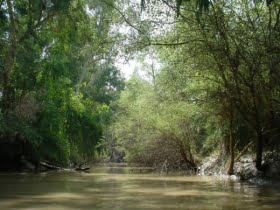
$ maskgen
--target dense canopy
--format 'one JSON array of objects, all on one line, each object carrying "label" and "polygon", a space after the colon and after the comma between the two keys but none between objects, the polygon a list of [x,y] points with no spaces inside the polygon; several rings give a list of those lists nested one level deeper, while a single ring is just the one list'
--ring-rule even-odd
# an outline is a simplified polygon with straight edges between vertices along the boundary
[{"label": "dense canopy", "polygon": [[[206,157],[216,153],[223,161],[228,174],[234,174],[234,162],[246,152],[254,155],[256,168],[261,171],[265,169],[263,162],[264,154],[279,153],[280,115],[280,1],[226,0],[185,0],[167,1],[161,0],[143,1],[81,0],[1,0],[0,5],[0,142],[0,169],[21,168],[23,159],[36,164],[43,160],[63,166],[80,165],[101,158],[113,161],[121,161],[159,167],[167,166],[176,169],[196,169]],[[139,64],[130,79],[125,80],[120,70],[120,63],[132,60]]]}]

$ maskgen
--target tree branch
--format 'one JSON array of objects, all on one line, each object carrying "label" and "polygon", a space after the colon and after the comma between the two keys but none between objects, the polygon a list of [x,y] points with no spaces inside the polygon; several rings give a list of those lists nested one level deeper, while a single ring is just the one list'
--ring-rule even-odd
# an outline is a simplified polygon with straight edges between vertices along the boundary
[{"label": "tree branch", "polygon": [[106,1],[103,1],[105,4],[111,7],[117,11],[121,16],[126,23],[127,24],[134,29],[139,33],[143,35],[147,38],[147,39],[150,44],[150,39],[145,33],[145,32],[138,28],[136,27],[138,26],[133,25],[130,21],[121,10],[112,4]]},{"label": "tree branch", "polygon": [[[42,25],[52,19],[56,14],[55,12],[52,13],[48,15],[48,16],[41,20],[36,23],[33,28],[34,31],[38,30]],[[27,31],[19,38],[19,42],[21,42],[25,40],[25,39],[29,37],[30,33],[30,32],[27,28]]]}]

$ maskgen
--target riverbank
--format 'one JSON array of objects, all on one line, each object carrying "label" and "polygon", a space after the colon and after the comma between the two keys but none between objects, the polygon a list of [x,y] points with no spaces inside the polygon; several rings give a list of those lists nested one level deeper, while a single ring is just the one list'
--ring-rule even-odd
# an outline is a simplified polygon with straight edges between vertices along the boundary
[{"label": "riverbank", "polygon": [[[235,162],[234,167],[234,175],[237,179],[244,180],[251,182],[257,182],[260,180],[269,180],[271,179],[276,180],[280,180],[280,155],[277,153],[265,153],[263,159],[262,166],[263,164],[263,172],[256,169],[253,155],[249,154],[245,154],[244,156],[240,157],[238,161]],[[198,175],[205,175],[209,176],[214,175],[227,175],[228,161],[218,155],[214,154],[204,160],[199,168]]]},{"label": "riverbank", "polygon": [[[166,161],[159,165],[151,167],[147,167],[146,165],[139,164],[117,163],[117,165],[108,162],[103,159],[99,159],[99,164],[111,166],[128,167],[149,168],[149,171],[152,167],[157,173],[164,175],[165,174],[193,175],[197,174],[203,176],[221,176],[230,177],[227,175],[228,163],[229,161],[222,156],[217,154],[213,154],[201,160],[200,164],[197,164],[197,167],[190,170],[189,168],[185,168],[179,164],[174,166]],[[234,175],[229,178],[244,180],[251,182],[256,183],[262,180],[280,180],[280,153],[265,152],[263,158],[263,171],[257,170],[255,166],[254,156],[250,153],[246,153],[237,160],[234,165]],[[50,162],[46,161],[34,161],[30,159],[20,158],[19,163],[15,164],[6,164],[3,166],[12,166],[7,170],[0,170],[1,171],[10,171],[25,172],[29,173],[34,172],[43,172],[56,170],[65,171],[84,171],[86,172],[90,169],[89,166],[75,168],[75,167],[66,168],[62,167]],[[2,158],[2,160],[7,160],[7,158]],[[17,165],[17,168],[13,167]]]}]

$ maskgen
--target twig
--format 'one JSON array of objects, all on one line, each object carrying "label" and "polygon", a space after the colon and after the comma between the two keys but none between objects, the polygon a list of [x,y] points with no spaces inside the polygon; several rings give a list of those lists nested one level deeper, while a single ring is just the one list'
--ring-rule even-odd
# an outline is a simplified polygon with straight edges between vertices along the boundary
[{"label": "twig", "polygon": [[241,156],[245,155],[244,154],[253,143],[253,141],[252,141],[247,145],[246,145],[242,151],[241,151],[237,157],[236,156],[235,162],[240,161],[238,160],[242,157]]}]

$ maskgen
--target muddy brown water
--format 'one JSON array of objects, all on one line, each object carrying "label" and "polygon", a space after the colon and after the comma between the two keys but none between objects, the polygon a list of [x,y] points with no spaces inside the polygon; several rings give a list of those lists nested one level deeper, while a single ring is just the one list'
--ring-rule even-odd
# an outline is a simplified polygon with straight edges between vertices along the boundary
[{"label": "muddy brown water", "polygon": [[0,174],[0,210],[91,210],[104,210],[117,209],[115,210],[166,209],[171,210],[184,209],[205,210],[209,209],[240,210],[238,209],[255,210],[263,209],[268,210],[280,210],[280,182],[270,182],[258,184],[251,184],[234,180],[227,179],[223,177],[160,175],[144,168],[138,168],[103,166],[93,167],[89,173],[65,172],[52,172],[37,174]]}]

